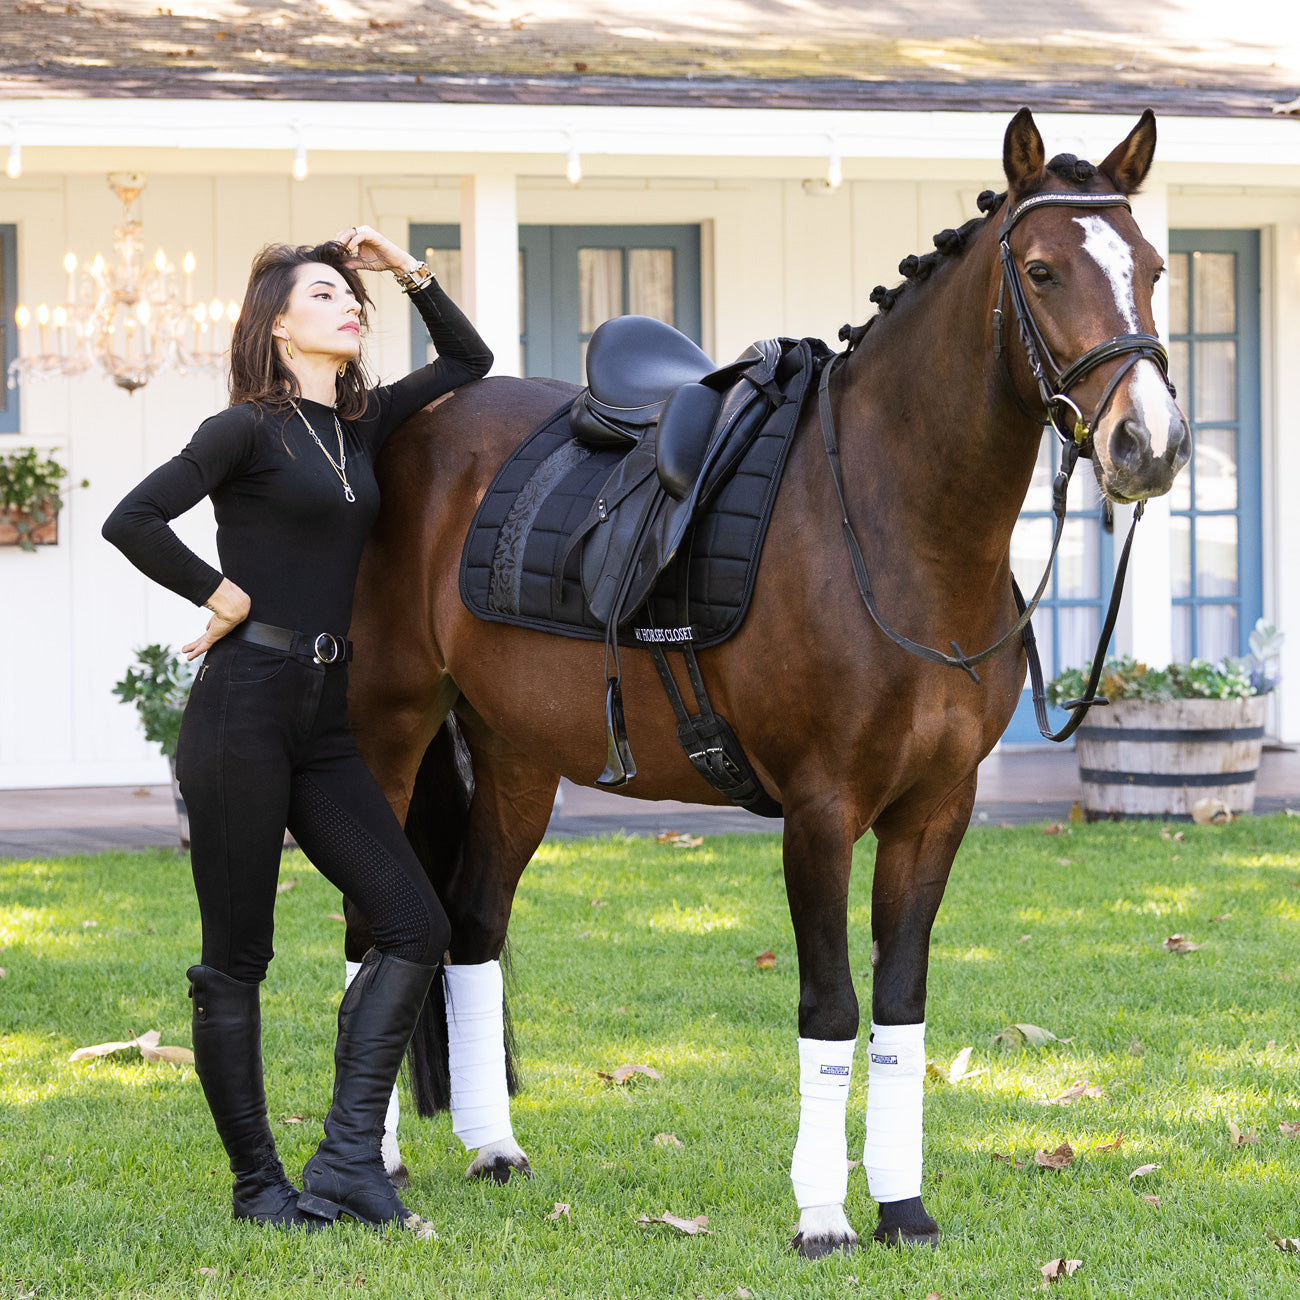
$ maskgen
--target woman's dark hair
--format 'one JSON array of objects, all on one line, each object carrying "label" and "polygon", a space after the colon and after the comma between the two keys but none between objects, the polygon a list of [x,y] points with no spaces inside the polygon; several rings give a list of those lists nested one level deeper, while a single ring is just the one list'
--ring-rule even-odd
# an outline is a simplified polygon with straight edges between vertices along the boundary
[{"label": "woman's dark hair", "polygon": [[[248,401],[260,406],[278,406],[301,395],[297,380],[281,359],[271,331],[277,319],[286,309],[300,266],[315,263],[327,265],[341,274],[360,306],[358,322],[364,333],[370,301],[358,271],[346,265],[350,255],[342,244],[331,241],[316,246],[266,245],[254,259],[243,303],[232,331],[229,386],[231,406]],[[359,357],[347,363],[344,373],[336,379],[336,411],[344,419],[357,419],[366,409],[369,378]]]}]

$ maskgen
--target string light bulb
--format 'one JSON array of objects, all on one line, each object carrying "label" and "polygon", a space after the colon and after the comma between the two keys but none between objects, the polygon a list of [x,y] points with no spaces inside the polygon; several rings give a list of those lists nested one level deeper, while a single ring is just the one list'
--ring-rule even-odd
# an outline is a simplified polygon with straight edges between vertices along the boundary
[{"label": "string light bulb", "polygon": [[6,174],[9,179],[17,179],[22,175],[21,145],[15,133],[10,142],[6,164]]},{"label": "string light bulb", "polygon": [[566,166],[566,177],[570,184],[577,186],[583,177],[581,159],[574,140],[570,135]]},{"label": "string light bulb", "polygon": [[826,181],[829,189],[838,189],[843,182],[843,175],[842,160],[838,144],[832,140],[828,158]]},{"label": "string light bulb", "polygon": [[306,179],[308,175],[307,153],[300,135],[295,150],[292,173],[295,180],[301,181]]}]

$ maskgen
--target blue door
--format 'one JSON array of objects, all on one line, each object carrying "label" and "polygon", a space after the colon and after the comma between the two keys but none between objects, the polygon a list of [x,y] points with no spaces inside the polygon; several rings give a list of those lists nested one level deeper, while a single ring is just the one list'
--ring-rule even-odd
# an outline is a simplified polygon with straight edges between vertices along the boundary
[{"label": "blue door", "polygon": [[[519,267],[521,342],[525,375],[555,377],[582,384],[587,343],[597,324],[621,314],[647,315],[671,323],[698,343],[701,336],[700,251],[698,225],[629,225],[625,226],[521,226]],[[411,224],[411,248],[420,251],[454,299],[460,292],[459,226]],[[412,364],[424,364],[428,346],[425,332],[412,308]]]}]

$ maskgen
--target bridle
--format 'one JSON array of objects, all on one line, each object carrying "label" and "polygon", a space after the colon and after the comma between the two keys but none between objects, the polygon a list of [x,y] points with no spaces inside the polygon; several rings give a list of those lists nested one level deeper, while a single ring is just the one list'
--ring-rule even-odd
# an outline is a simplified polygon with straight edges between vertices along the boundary
[{"label": "bridle", "polygon": [[[1172,394],[1166,348],[1156,336],[1143,333],[1120,335],[1093,347],[1064,369],[1057,365],[1035,321],[1009,245],[1009,234],[1024,216],[1041,207],[1099,208],[1121,206],[1131,211],[1127,198],[1119,193],[1046,192],[1027,197],[1008,210],[998,230],[1002,275],[994,315],[994,354],[1005,383],[1025,416],[1049,423],[1061,442],[1061,463],[1053,485],[1054,534],[1045,570],[1032,599],[1026,603],[1013,576],[1013,593],[1019,613],[1017,621],[996,643],[976,655],[966,655],[953,640],[951,655],[915,642],[892,629],[879,614],[862,553],[849,521],[829,391],[830,376],[854,349],[854,339],[823,368],[818,394],[820,425],[841,511],[842,527],[860,595],[874,623],[894,644],[925,661],[965,671],[977,685],[980,679],[975,669],[1020,635],[1027,655],[1037,725],[1044,738],[1059,742],[1071,737],[1091,706],[1109,703],[1095,693],[1117,617],[1135,528],[1143,512],[1143,502],[1137,502],[1116,572],[1110,604],[1083,697],[1062,703],[1072,716],[1058,732],[1051,731],[1042,670],[1030,619],[1045,592],[1063,533],[1069,481],[1080,454],[1086,454],[1092,434],[1125,374],[1143,358],[1155,362]],[[1043,410],[1035,411],[1026,403],[1010,376],[1003,339],[1004,304],[1008,296],[1029,367],[1037,385]],[[1116,358],[1126,358],[1111,377],[1089,421],[1068,392],[1091,371]],[[1074,417],[1068,430],[1061,425],[1062,411]]]},{"label": "bridle", "polygon": [[[1126,196],[1116,193],[1047,192],[1029,196],[1008,210],[998,230],[1001,270],[997,305],[994,311],[994,354],[1006,385],[1024,414],[1037,420],[1041,416],[1027,405],[1010,376],[1003,339],[1004,301],[1009,294],[1023,348],[1048,421],[1064,445],[1072,442],[1082,449],[1087,443],[1125,374],[1143,358],[1155,363],[1172,395],[1174,390],[1168,378],[1168,353],[1158,337],[1140,332],[1117,336],[1088,350],[1063,371],[1055,361],[1035,321],[1009,243],[1010,232],[1030,212],[1049,206],[1076,208],[1131,207]],[[1078,405],[1069,397],[1070,390],[1095,368],[1119,356],[1127,358],[1111,377],[1091,417],[1085,421]],[[1066,430],[1060,423],[1062,410],[1073,416],[1073,425]]]}]

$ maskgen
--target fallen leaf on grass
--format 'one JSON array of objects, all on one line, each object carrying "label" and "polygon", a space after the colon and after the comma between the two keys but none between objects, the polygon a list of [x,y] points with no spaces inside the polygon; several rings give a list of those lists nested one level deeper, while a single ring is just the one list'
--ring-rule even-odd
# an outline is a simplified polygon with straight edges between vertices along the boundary
[{"label": "fallen leaf on grass", "polygon": [[1092,1085],[1086,1080],[1080,1080],[1070,1086],[1063,1092],[1053,1098],[1040,1100],[1039,1105],[1050,1105],[1069,1106],[1082,1097],[1104,1098],[1104,1094],[1098,1086]]},{"label": "fallen leaf on grass", "polygon": [[993,1044],[1006,1048],[1013,1048],[1025,1045],[1035,1047],[1041,1047],[1052,1041],[1069,1042],[1073,1039],[1059,1039],[1050,1031],[1035,1025],[1021,1022],[1017,1022],[1007,1026],[993,1038]]},{"label": "fallen leaf on grass", "polygon": [[366,1279],[358,1273],[351,1281],[344,1284],[347,1288],[358,1288],[366,1285]]},{"label": "fallen leaf on grass", "polygon": [[596,1071],[597,1077],[616,1085],[625,1084],[632,1076],[640,1074],[655,1080],[659,1080],[663,1077],[652,1067],[640,1064],[622,1064],[611,1075],[601,1071]]},{"label": "fallen leaf on grass", "polygon": [[109,1042],[79,1048],[70,1054],[69,1061],[75,1061],[100,1058],[122,1052],[137,1050],[146,1061],[164,1060],[176,1064],[193,1063],[193,1053],[188,1049],[177,1047],[159,1047],[160,1031],[151,1030],[130,1040]]},{"label": "fallen leaf on grass", "polygon": [[736,1291],[736,1296],[742,1300],[752,1300],[753,1293],[744,1287],[737,1286]]},{"label": "fallen leaf on grass", "polygon": [[926,1294],[925,1300],[941,1300],[940,1292],[932,1291]]},{"label": "fallen leaf on grass", "polygon": [[1047,1289],[1051,1284],[1063,1277],[1070,1277],[1082,1267],[1082,1261],[1059,1258],[1042,1266],[1040,1270],[1044,1279],[1042,1285],[1043,1289]]},{"label": "fallen leaf on grass", "polygon": [[346,923],[346,917],[340,914],[331,912],[327,914],[327,919],[341,923]]},{"label": "fallen leaf on grass", "polygon": [[1163,949],[1177,953],[1186,953],[1198,950],[1202,945],[1189,941],[1182,933],[1177,933],[1168,937],[1161,945]]},{"label": "fallen leaf on grass", "polygon": [[1069,815],[1069,821],[1073,824],[1080,824],[1084,822],[1085,816],[1083,809],[1080,802],[1076,800],[1072,803]]},{"label": "fallen leaf on grass", "polygon": [[1185,842],[1186,838],[1184,831],[1171,832],[1167,827],[1162,827],[1160,833],[1160,838],[1163,840],[1177,842]]},{"label": "fallen leaf on grass", "polygon": [[1097,1152],[1114,1152],[1119,1150],[1124,1138],[1124,1134],[1121,1130],[1114,1139],[1110,1142],[1098,1145],[1092,1149]]},{"label": "fallen leaf on grass", "polygon": [[682,1142],[673,1133],[663,1132],[655,1135],[652,1142],[656,1145],[665,1146],[682,1147]]},{"label": "fallen leaf on grass", "polygon": [[562,1217],[566,1219],[570,1219],[570,1203],[555,1202],[552,1212],[545,1216],[547,1221],[557,1221]]},{"label": "fallen leaf on grass", "polygon": [[1226,803],[1222,800],[1206,797],[1194,802],[1191,810],[1192,820],[1199,825],[1221,825],[1229,823],[1234,820],[1234,815]]},{"label": "fallen leaf on grass", "polygon": [[1288,1121],[1279,1122],[1278,1128],[1283,1137],[1291,1139],[1300,1136],[1300,1122]]},{"label": "fallen leaf on grass", "polygon": [[1230,1145],[1234,1147],[1258,1143],[1259,1139],[1257,1131],[1253,1129],[1243,1132],[1234,1121],[1228,1121],[1228,1126],[1230,1138]]},{"label": "fallen leaf on grass", "polygon": [[1231,912],[1227,912],[1210,918],[1210,923],[1218,923],[1223,922],[1231,918],[1232,914]]},{"label": "fallen leaf on grass", "polygon": [[1023,943],[1029,940],[1031,936],[1028,934],[1022,934],[1016,941],[1017,945]]},{"label": "fallen leaf on grass", "polygon": [[295,888],[298,883],[296,877],[277,883],[276,890],[276,894],[283,894]]},{"label": "fallen leaf on grass", "polygon": [[692,1219],[684,1219],[666,1211],[662,1216],[641,1216],[635,1221],[640,1224],[662,1223],[688,1235],[704,1234],[711,1235],[710,1230],[706,1227],[708,1220],[707,1215],[699,1215]]},{"label": "fallen leaf on grass", "polygon": [[[969,1070],[969,1063],[973,1048],[968,1046],[960,1050],[949,1066],[946,1078],[948,1083],[955,1084],[966,1078],[975,1077]],[[985,1072],[981,1070],[973,1073],[977,1074]]]},{"label": "fallen leaf on grass", "polygon": [[755,960],[755,964],[758,969],[771,969],[775,967],[776,959],[774,952],[769,949],[764,951],[756,956]]},{"label": "fallen leaf on grass", "polygon": [[1134,1169],[1127,1177],[1130,1182],[1136,1178],[1144,1177],[1162,1168],[1162,1165],[1157,1163],[1151,1163],[1142,1165]]},{"label": "fallen leaf on grass", "polygon": [[1074,1161],[1075,1153],[1068,1143],[1062,1143],[1053,1151],[1041,1150],[1034,1153],[1034,1163],[1041,1168],[1057,1171],[1064,1169]]},{"label": "fallen leaf on grass", "polygon": [[211,1267],[203,1267],[197,1270],[198,1274],[204,1276],[218,1276],[218,1270]]},{"label": "fallen leaf on grass", "polygon": [[295,1125],[304,1123],[305,1121],[304,1117],[296,1115],[290,1115],[281,1122],[287,1124]]},{"label": "fallen leaf on grass", "polygon": [[848,1171],[851,1172],[855,1169],[861,1167],[862,1163],[863,1163],[861,1159],[856,1159],[852,1160],[847,1160],[846,1163]]},{"label": "fallen leaf on grass", "polygon": [[1049,836],[1059,836],[1064,829],[1061,823],[1049,823],[1043,827],[1043,834]]},{"label": "fallen leaf on grass", "polygon": [[1290,1237],[1280,1237],[1274,1233],[1272,1229],[1268,1229],[1268,1235],[1275,1248],[1284,1253],[1295,1253],[1300,1254],[1300,1238]]},{"label": "fallen leaf on grass", "polygon": [[1146,1203],[1157,1208],[1162,1205],[1162,1199],[1159,1195],[1145,1194],[1140,1198]]},{"label": "fallen leaf on grass", "polygon": [[664,831],[655,836],[655,842],[664,843],[676,848],[694,849],[703,845],[705,839],[701,836],[692,836],[688,833],[680,833],[673,831]]},{"label": "fallen leaf on grass", "polygon": [[1013,1170],[1017,1170],[1024,1167],[1024,1162],[1015,1158],[1014,1155],[1009,1155],[994,1151],[991,1157],[996,1161],[1006,1163],[1012,1166]]}]

